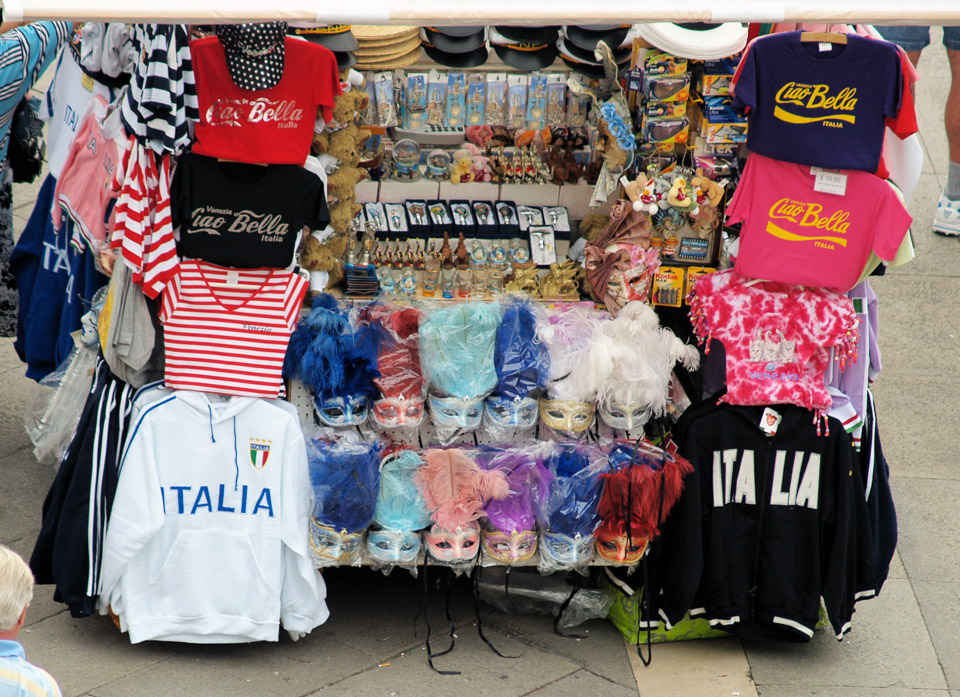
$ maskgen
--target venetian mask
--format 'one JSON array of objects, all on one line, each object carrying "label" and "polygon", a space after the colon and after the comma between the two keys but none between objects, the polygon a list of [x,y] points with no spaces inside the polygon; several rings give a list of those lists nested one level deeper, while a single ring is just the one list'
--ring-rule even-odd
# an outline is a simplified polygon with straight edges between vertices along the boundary
[{"label": "venetian mask", "polygon": [[578,433],[587,430],[592,423],[595,410],[594,403],[561,400],[541,399],[539,403],[540,416],[546,426],[555,430]]},{"label": "venetian mask", "polygon": [[369,410],[369,402],[366,396],[354,396],[346,398],[336,397],[325,399],[318,395],[314,400],[315,410],[318,418],[325,426],[336,427],[359,425],[366,421]]},{"label": "venetian mask", "polygon": [[468,399],[456,397],[442,397],[430,394],[428,397],[430,408],[431,421],[437,426],[443,428],[457,428],[472,429],[479,426],[483,412],[483,397]]},{"label": "venetian mask", "polygon": [[373,560],[381,563],[402,564],[412,563],[416,561],[421,545],[419,532],[396,531],[383,529],[371,529],[367,535],[367,551]]},{"label": "venetian mask", "polygon": [[329,560],[341,565],[350,564],[358,560],[363,537],[363,533],[350,533],[345,530],[338,531],[331,527],[323,525],[314,520],[310,521],[310,543],[313,553],[321,560]]},{"label": "venetian mask", "polygon": [[484,529],[482,539],[484,548],[489,556],[498,562],[507,563],[516,563],[528,560],[537,552],[537,532],[533,530],[514,531],[510,533]]},{"label": "venetian mask", "polygon": [[377,424],[384,428],[413,427],[419,426],[422,422],[424,414],[424,401],[421,397],[407,398],[402,396],[394,398],[383,398],[372,403],[372,417]]},{"label": "venetian mask", "polygon": [[569,567],[589,564],[593,557],[595,541],[593,535],[571,537],[563,534],[548,532],[544,531],[541,536],[540,552],[544,561],[560,566]]},{"label": "venetian mask", "polygon": [[631,564],[637,562],[643,555],[647,548],[649,539],[632,537],[629,541],[626,535],[612,533],[601,528],[595,533],[596,539],[595,547],[599,556],[608,561],[620,564]]},{"label": "venetian mask", "polygon": [[642,427],[650,418],[652,414],[651,410],[639,403],[623,404],[614,402],[608,405],[599,405],[599,413],[602,421],[610,427],[627,431]]},{"label": "venetian mask", "polygon": [[471,523],[466,526],[450,532],[434,524],[429,530],[424,532],[424,538],[429,553],[433,560],[442,564],[459,564],[474,560],[479,551],[480,535],[479,526],[475,523]]},{"label": "venetian mask", "polygon": [[518,427],[527,428],[535,425],[538,414],[538,399],[530,397],[522,398],[518,396],[512,398],[498,395],[492,395],[484,402],[484,414],[491,425],[502,427]]}]

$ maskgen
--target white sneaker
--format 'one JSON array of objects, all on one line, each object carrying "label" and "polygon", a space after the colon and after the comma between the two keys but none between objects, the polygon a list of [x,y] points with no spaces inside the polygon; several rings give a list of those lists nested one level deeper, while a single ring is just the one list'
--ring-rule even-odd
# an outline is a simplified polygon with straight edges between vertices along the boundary
[{"label": "white sneaker", "polygon": [[960,200],[951,200],[941,195],[937,208],[933,225],[933,231],[938,234],[946,236],[960,236]]}]

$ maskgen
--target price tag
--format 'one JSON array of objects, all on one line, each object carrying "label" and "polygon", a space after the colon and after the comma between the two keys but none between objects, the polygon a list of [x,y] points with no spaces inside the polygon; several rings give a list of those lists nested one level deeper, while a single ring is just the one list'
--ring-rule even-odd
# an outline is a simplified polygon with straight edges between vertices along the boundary
[{"label": "price tag", "polygon": [[847,175],[838,171],[819,169],[815,173],[815,177],[814,190],[823,193],[827,193],[841,196],[845,195],[847,182]]},{"label": "price tag", "polygon": [[763,412],[759,425],[761,430],[769,437],[772,437],[776,435],[779,425],[782,419],[782,415],[770,407],[766,407]]}]

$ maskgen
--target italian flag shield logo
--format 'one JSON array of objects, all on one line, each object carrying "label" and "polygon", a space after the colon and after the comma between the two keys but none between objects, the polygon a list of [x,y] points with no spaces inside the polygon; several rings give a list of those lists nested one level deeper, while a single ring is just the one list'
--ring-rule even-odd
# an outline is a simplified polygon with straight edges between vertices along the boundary
[{"label": "italian flag shield logo", "polygon": [[267,440],[251,439],[250,444],[250,456],[253,467],[257,470],[263,469],[267,463],[270,452],[271,442]]}]

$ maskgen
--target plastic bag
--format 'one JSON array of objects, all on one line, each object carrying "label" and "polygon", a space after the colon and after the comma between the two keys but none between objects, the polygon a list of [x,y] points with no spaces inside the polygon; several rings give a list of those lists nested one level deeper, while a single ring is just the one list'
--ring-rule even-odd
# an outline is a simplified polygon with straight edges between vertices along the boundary
[{"label": "plastic bag", "polygon": [[372,526],[367,534],[366,549],[372,566],[388,573],[395,565],[407,568],[416,576],[417,563],[422,546],[420,531],[430,525],[432,521],[423,496],[417,487],[413,477],[424,462],[414,450],[402,449],[390,454],[384,458],[380,473],[380,484]]},{"label": "plastic bag", "polygon": [[594,555],[594,532],[600,521],[597,509],[603,489],[603,482],[599,475],[607,468],[605,454],[596,446],[572,444],[551,444],[544,462],[553,476],[548,496],[541,506],[540,512],[542,532],[539,568],[542,573],[585,567],[592,562]]},{"label": "plastic bag", "polygon": [[377,441],[358,444],[332,443],[311,438],[306,441],[311,483],[314,494],[314,510],[310,522],[310,554],[317,567],[350,565],[359,566],[362,560],[363,536],[374,515],[378,491],[381,443]]},{"label": "plastic bag", "polygon": [[378,429],[393,434],[400,432],[415,432],[424,421],[426,384],[421,368],[419,353],[419,327],[423,314],[416,308],[382,304],[374,304],[367,309],[360,319],[378,325],[386,336],[378,351],[378,364],[379,376],[373,380],[379,394],[372,406],[372,420]]},{"label": "plastic bag", "polygon": [[480,600],[507,614],[528,614],[551,615],[557,617],[556,629],[563,630],[578,626],[588,620],[606,617],[613,602],[613,597],[603,589],[581,587],[568,581],[564,574],[543,575],[531,569],[515,568],[509,571],[501,567],[485,567],[477,584]]},{"label": "plastic bag", "polygon": [[27,433],[34,446],[34,454],[38,462],[58,466],[75,434],[83,408],[91,388],[97,355],[96,350],[78,346],[58,368],[40,381],[33,397],[28,403],[24,415],[24,422]]}]

